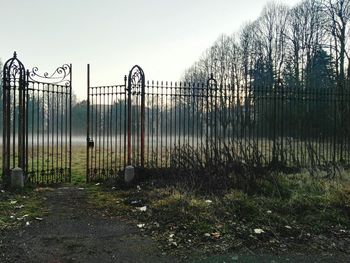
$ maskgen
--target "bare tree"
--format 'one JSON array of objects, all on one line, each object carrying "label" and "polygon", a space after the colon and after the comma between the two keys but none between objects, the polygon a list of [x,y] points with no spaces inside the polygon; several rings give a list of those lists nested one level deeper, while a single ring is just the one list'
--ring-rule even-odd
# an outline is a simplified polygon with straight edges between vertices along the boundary
[{"label": "bare tree", "polygon": [[344,83],[345,79],[346,57],[349,62],[349,55],[347,52],[348,41],[349,37],[350,6],[350,0],[324,0],[322,2],[324,9],[325,14],[326,14],[328,19],[327,28],[330,34],[331,38],[331,49],[335,56],[336,68],[338,84],[338,87],[342,87]]}]

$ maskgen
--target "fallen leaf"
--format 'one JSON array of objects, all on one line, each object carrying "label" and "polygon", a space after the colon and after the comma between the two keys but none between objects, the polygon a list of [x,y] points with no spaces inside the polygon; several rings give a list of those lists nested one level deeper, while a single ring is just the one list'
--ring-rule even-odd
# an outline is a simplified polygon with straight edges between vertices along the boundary
[{"label": "fallen leaf", "polygon": [[212,236],[215,238],[220,238],[221,234],[219,232],[218,232],[211,233],[211,237]]}]

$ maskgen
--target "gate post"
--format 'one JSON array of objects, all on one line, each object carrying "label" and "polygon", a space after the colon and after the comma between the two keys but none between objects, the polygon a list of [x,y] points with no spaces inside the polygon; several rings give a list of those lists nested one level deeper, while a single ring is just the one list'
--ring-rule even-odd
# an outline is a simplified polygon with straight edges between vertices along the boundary
[{"label": "gate post", "polygon": [[27,87],[26,71],[22,62],[18,59],[15,51],[13,57],[4,63],[3,72],[3,149],[2,158],[3,156],[2,174],[5,187],[9,187],[10,183],[11,169],[17,167],[21,168],[26,173],[27,144],[26,140],[27,138],[26,134],[27,130],[26,109],[26,85]]},{"label": "gate post", "polygon": [[91,65],[87,64],[87,127],[86,125],[87,133],[87,147],[86,152],[87,150],[86,161],[86,166],[87,164],[86,171],[86,182],[89,183],[90,164],[89,162],[90,162],[90,139],[90,66]]},{"label": "gate post", "polygon": [[141,117],[141,136],[140,155],[141,167],[144,167],[144,147],[145,139],[144,141],[145,131],[145,76],[144,72],[140,66],[136,65],[129,71],[127,92],[128,100],[128,122],[127,127],[128,131],[127,132],[128,136],[127,141],[127,150],[128,160],[127,164],[132,166],[131,159],[131,155],[132,147],[131,143],[132,121],[132,95],[141,95],[141,113],[140,111]]}]

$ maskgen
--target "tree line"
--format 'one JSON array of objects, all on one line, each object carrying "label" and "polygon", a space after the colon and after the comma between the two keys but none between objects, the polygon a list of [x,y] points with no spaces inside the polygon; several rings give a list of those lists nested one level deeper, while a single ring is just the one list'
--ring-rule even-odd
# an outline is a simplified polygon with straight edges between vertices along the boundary
[{"label": "tree line", "polygon": [[[239,31],[229,36],[221,35],[185,73],[183,79],[187,82],[205,82],[211,74],[217,82],[217,94],[221,97],[234,97],[234,105],[229,110],[225,101],[218,103],[221,111],[237,111],[236,122],[244,130],[271,136],[292,136],[296,135],[331,136],[338,134],[340,138],[349,131],[349,117],[350,109],[349,105],[350,49],[350,0],[305,0],[291,8],[281,3],[271,2],[264,7],[259,17],[254,21],[245,23]],[[226,94],[227,86],[230,92]]]},{"label": "tree line", "polygon": [[[170,122],[187,123],[192,126],[200,119],[199,129],[205,129],[209,125],[214,126],[224,134],[229,134],[272,136],[309,136],[311,132],[316,137],[322,135],[332,136],[337,133],[347,134],[350,112],[350,88],[349,84],[350,70],[350,0],[305,0],[291,8],[281,3],[271,2],[266,5],[257,19],[242,26],[241,30],[229,36],[221,35],[214,44],[205,51],[199,60],[186,70],[182,80],[187,84],[182,97],[167,107],[159,107],[160,101],[155,100],[151,103],[146,103],[146,113],[152,121],[150,130],[155,130],[160,124],[166,127],[176,127]],[[73,133],[86,133],[86,101],[78,102],[73,99],[72,115]],[[124,124],[125,112],[124,101],[116,101],[113,107],[117,112],[121,112],[120,125]],[[207,82],[211,74],[216,81],[212,90]],[[202,98],[206,96],[212,96],[210,102]],[[209,120],[204,115],[217,116]],[[198,88],[197,83],[203,83],[202,88]],[[154,121],[161,117],[162,121]]]},{"label": "tree line", "polygon": [[220,36],[214,44],[203,53],[202,57],[189,68],[184,75],[184,80],[192,82],[203,82],[211,73],[219,83],[229,83],[238,87],[243,86],[253,87],[258,86],[271,87],[282,84],[287,88],[303,87],[308,89],[315,88],[324,88],[343,87],[346,79],[350,74],[350,48],[349,44],[350,0],[305,0],[292,8],[280,3],[270,2],[265,6],[260,16],[255,21],[246,23],[239,32],[230,36],[224,35]]}]

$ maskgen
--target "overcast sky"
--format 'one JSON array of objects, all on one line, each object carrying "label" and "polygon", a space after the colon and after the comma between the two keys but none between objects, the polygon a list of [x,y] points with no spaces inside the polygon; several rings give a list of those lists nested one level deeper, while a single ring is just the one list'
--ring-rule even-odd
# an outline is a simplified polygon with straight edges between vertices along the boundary
[{"label": "overcast sky", "polygon": [[[146,79],[175,81],[180,79],[185,69],[192,65],[209,46],[217,39],[220,34],[231,34],[238,31],[244,23],[256,19],[259,15],[267,1],[263,0],[56,0],[0,0],[0,18],[2,22],[0,29],[0,57],[3,62],[12,56],[14,49],[18,52],[19,57],[28,69],[36,66],[43,71],[53,71],[56,67],[66,63],[73,63],[73,88],[79,99],[85,99],[86,89],[86,64],[90,62],[92,83],[98,85],[119,84],[123,82],[123,77],[134,64],[139,64],[145,71]],[[289,5],[294,5],[301,0],[280,0]]]}]

